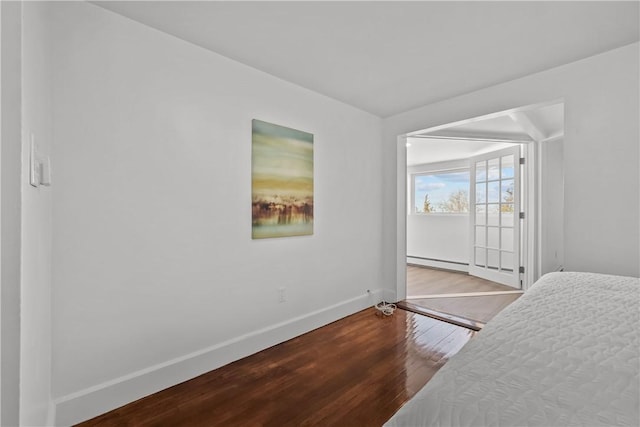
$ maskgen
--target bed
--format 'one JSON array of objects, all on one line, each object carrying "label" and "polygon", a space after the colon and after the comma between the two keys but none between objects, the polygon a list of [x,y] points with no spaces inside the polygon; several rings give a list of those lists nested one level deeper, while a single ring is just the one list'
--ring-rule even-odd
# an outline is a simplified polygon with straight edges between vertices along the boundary
[{"label": "bed", "polygon": [[640,279],[620,276],[585,273],[558,272],[545,275],[520,298],[496,316],[411,399],[386,423],[385,427],[450,426],[630,426],[640,426],[639,328],[640,322]]}]

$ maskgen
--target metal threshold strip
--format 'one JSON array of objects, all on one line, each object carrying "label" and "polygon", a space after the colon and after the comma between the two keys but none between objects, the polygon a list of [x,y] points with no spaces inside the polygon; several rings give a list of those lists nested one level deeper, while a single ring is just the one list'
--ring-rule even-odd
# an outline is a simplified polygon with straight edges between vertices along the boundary
[{"label": "metal threshold strip", "polygon": [[417,305],[413,304],[406,300],[397,302],[397,306],[402,309],[439,320],[475,331],[480,331],[485,325],[485,323],[459,316],[452,315],[447,313],[441,312]]}]

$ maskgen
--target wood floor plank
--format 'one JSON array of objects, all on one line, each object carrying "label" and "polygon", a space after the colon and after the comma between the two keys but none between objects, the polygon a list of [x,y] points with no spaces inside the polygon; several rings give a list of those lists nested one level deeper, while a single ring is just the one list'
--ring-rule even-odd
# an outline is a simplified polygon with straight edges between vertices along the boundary
[{"label": "wood floor plank", "polygon": [[498,313],[521,296],[521,294],[507,294],[503,295],[490,295],[466,297],[423,299],[412,299],[411,302],[418,305],[447,314],[452,314],[485,323],[492,319]]},{"label": "wood floor plank", "polygon": [[80,424],[84,426],[367,426],[380,426],[425,384],[450,357],[454,354],[474,335],[473,331],[399,309],[390,317],[380,317],[374,309],[367,309],[326,326],[152,395]]},{"label": "wood floor plank", "polygon": [[463,273],[408,265],[407,270],[407,300],[397,303],[400,307],[458,325],[467,327],[477,331],[481,329],[487,322],[508,305],[517,299],[521,294],[506,293],[498,295],[466,296],[459,296],[448,298],[417,298],[418,295],[459,294],[478,292],[510,292],[515,290],[508,286],[492,282]]},{"label": "wood floor plank", "polygon": [[507,291],[515,289],[509,286],[500,284],[476,277],[463,272],[456,272],[424,267],[412,265],[407,265],[407,296],[434,294],[471,292],[492,291]]}]

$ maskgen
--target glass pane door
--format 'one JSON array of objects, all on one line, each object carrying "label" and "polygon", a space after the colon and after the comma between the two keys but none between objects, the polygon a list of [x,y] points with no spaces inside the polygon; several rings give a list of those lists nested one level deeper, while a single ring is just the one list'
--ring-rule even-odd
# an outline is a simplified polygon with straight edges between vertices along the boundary
[{"label": "glass pane door", "polygon": [[470,225],[471,229],[470,246],[470,274],[500,283],[520,288],[519,272],[520,202],[520,145],[471,158]]}]

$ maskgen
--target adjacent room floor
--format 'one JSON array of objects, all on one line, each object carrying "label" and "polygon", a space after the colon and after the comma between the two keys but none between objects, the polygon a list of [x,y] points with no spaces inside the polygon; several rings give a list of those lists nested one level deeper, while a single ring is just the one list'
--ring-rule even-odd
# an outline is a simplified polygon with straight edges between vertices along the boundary
[{"label": "adjacent room floor", "polygon": [[433,376],[476,333],[468,329],[402,310],[396,310],[393,315],[385,317],[372,308],[357,313],[318,329],[132,403],[81,424],[81,426],[282,426],[381,426]]},{"label": "adjacent room floor", "polygon": [[480,292],[507,291],[513,291],[514,288],[470,275],[464,272],[458,272],[413,265],[409,264],[407,267],[407,298],[414,298],[426,295]]},{"label": "adjacent room floor", "polygon": [[[469,275],[463,272],[456,272],[419,266],[407,265],[407,299],[400,305],[404,308],[477,330],[507,306],[520,297],[521,293],[511,287]],[[478,293],[492,293],[479,296]]]}]

